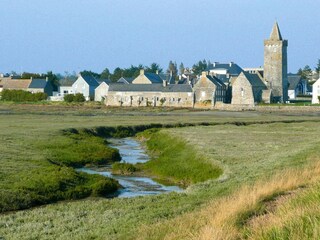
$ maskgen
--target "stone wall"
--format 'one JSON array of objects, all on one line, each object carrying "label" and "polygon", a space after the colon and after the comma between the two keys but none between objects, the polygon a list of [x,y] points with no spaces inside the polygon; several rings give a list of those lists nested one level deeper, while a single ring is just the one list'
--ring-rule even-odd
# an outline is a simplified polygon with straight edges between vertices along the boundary
[{"label": "stone wall", "polygon": [[240,74],[233,84],[232,89],[232,101],[231,101],[233,105],[253,105],[255,101],[251,85],[247,79],[244,74]]},{"label": "stone wall", "polygon": [[192,92],[117,92],[109,91],[105,102],[107,106],[130,106],[134,107],[151,106],[155,107],[159,106],[176,107],[193,107],[194,100]]},{"label": "stone wall", "polygon": [[213,109],[217,110],[228,111],[247,111],[268,112],[297,112],[295,113],[304,112],[309,112],[320,113],[320,106],[289,106],[291,105],[285,106],[281,105],[277,106],[271,105],[256,106],[252,105],[236,105],[219,103],[215,105]]}]

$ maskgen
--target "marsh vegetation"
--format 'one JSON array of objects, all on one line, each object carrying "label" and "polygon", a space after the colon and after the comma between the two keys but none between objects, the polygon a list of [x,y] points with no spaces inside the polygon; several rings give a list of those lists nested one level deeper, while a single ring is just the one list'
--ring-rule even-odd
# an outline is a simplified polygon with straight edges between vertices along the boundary
[{"label": "marsh vegetation", "polygon": [[[11,207],[28,197],[41,200],[40,204],[52,202],[39,197],[52,196],[55,201],[66,199],[65,197],[57,198],[57,193],[64,194],[83,193],[86,189],[91,197],[78,201],[57,203],[25,211],[0,214],[0,235],[6,239],[106,239],[202,239],[211,238],[222,239],[247,238],[252,239],[317,237],[319,222],[319,197],[318,171],[320,131],[319,118],[316,114],[309,116],[261,114],[253,112],[236,113],[175,111],[155,112],[142,112],[119,110],[108,112],[83,108],[68,110],[61,108],[49,111],[42,107],[33,107],[4,105],[0,107],[1,149],[2,157],[0,164],[1,194],[11,200],[2,205]],[[146,145],[156,158],[147,170],[160,178],[171,172],[169,161],[185,171],[189,178],[185,179],[178,172],[174,177],[177,181],[186,182],[188,186],[185,192],[133,198],[107,199],[93,196],[103,195],[105,177],[75,172],[71,166],[86,165],[87,151],[105,152],[95,145],[105,145],[104,140],[98,135],[105,133],[107,128],[120,129],[113,132],[122,135],[124,130],[133,133],[132,129],[147,130],[140,128],[143,124],[153,128],[155,124],[172,126],[145,135]],[[58,161],[66,149],[60,144],[60,154],[56,155],[52,154],[53,145],[63,143],[73,146],[72,141],[85,142],[85,151],[77,156],[77,160],[71,156],[64,162]],[[199,161],[191,164],[208,164],[218,171],[207,173],[194,178],[196,170],[187,168],[183,162],[173,162],[181,157],[187,163],[193,159],[189,155],[196,157]],[[93,185],[103,178],[100,190],[94,191]],[[62,132],[67,129],[77,129],[79,135],[73,135],[72,131]],[[185,155],[178,154],[180,148],[190,151]],[[21,189],[26,190],[20,199],[18,194]],[[90,142],[80,139],[89,136]],[[217,179],[206,177],[212,173]],[[99,153],[90,160],[100,158]],[[89,128],[89,132],[80,130]],[[188,127],[185,123],[195,125]],[[175,125],[183,128],[171,127]]]}]

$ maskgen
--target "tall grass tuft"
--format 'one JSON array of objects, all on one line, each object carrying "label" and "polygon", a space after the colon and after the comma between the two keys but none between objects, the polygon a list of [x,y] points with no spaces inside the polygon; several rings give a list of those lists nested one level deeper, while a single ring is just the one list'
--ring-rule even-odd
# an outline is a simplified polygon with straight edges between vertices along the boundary
[{"label": "tall grass tuft", "polygon": [[139,137],[149,138],[146,142],[148,149],[153,157],[150,161],[140,166],[145,171],[161,180],[178,184],[182,186],[186,186],[218,177],[222,174],[222,169],[208,162],[206,158],[195,150],[192,146],[188,145],[184,140],[174,137],[160,131],[149,130],[139,135]]}]

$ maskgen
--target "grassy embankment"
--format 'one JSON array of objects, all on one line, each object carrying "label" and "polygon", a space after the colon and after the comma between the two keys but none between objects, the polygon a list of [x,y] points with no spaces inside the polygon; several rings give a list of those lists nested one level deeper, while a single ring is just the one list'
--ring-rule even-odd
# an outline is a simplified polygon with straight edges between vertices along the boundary
[{"label": "grassy embankment", "polygon": [[[119,188],[119,184],[115,180],[97,175],[91,175],[76,172],[72,167],[80,167],[88,164],[97,165],[120,160],[120,156],[117,150],[108,147],[103,139],[89,134],[85,132],[72,132],[60,132],[47,141],[40,141],[35,137],[29,142],[22,138],[15,142],[9,137],[3,138],[4,144],[25,145],[26,151],[21,152],[12,158],[8,159],[9,154],[4,151],[1,166],[0,212],[10,211],[20,209],[29,208],[37,205],[55,202],[56,200],[76,199],[91,196],[99,196],[114,192]],[[15,167],[18,174],[13,174]],[[10,149],[14,151],[19,149]]]},{"label": "grassy embankment", "polygon": [[206,159],[206,157],[195,150],[194,147],[184,141],[183,138],[178,138],[162,132],[157,129],[152,129],[138,134],[138,138],[144,139],[148,151],[152,158],[151,160],[144,164],[138,164],[137,168],[144,173],[157,179],[161,182],[175,184],[184,187],[211,179],[219,178],[223,171],[220,167]]},{"label": "grassy embankment", "polygon": [[193,147],[189,145],[182,139],[173,137],[168,134],[161,133],[159,128],[155,128],[138,133],[138,138],[143,140],[145,143],[149,153],[152,157],[152,159],[146,163],[142,164],[116,163],[112,164],[112,170],[113,174],[128,175],[134,174],[137,175],[146,175],[166,184],[175,184],[184,187],[200,182],[219,177],[222,173],[222,169],[211,163],[202,155],[195,151]]},{"label": "grassy embankment", "polygon": [[[278,172],[293,168],[302,169],[311,162],[317,161],[319,154],[319,140],[316,140],[320,131],[320,125],[316,122],[289,123],[282,123],[247,125],[238,126],[234,125],[202,126],[182,128],[164,129],[159,133],[171,136],[175,139],[182,139],[189,146],[193,146],[195,151],[202,154],[211,164],[221,166],[225,173],[217,180],[210,180],[190,186],[185,193],[174,193],[155,196],[149,196],[132,199],[90,199],[75,202],[51,205],[29,211],[23,211],[4,215],[0,215],[0,235],[4,236],[9,239],[30,239],[35,238],[58,239],[64,239],[68,238],[81,239],[95,238],[100,239],[128,239],[132,238],[159,239],[167,238],[185,239],[200,235],[204,228],[212,226],[210,221],[201,221],[208,219],[212,214],[200,214],[202,210],[206,213],[206,208],[219,201],[225,202],[242,187],[251,186],[261,179],[271,179]],[[165,115],[145,116],[141,117],[126,115],[126,119],[113,116],[109,118],[91,117],[65,117],[65,123],[54,122],[54,116],[35,115],[24,119],[29,124],[38,117],[49,119],[50,124],[37,124],[38,136],[43,137],[44,126],[49,129],[76,127],[108,126],[126,122],[132,125],[139,123],[161,122],[172,123],[179,121],[192,122],[214,121],[220,123],[230,121],[249,122],[256,121],[301,119],[301,117],[262,115],[250,113],[235,113],[236,119],[231,119],[229,113],[216,113],[197,114],[199,115],[169,113]],[[13,134],[15,143],[19,135]],[[218,204],[212,211],[218,212]],[[303,117],[312,120],[318,117]],[[277,192],[281,192],[281,185]],[[23,121],[22,125],[28,124]],[[274,195],[271,190],[270,196]],[[241,227],[239,233],[242,233]]]}]

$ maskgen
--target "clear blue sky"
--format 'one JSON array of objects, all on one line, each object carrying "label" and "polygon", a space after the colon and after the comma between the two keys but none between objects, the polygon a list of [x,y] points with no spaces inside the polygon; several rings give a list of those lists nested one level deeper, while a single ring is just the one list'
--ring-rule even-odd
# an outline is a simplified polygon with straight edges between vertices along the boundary
[{"label": "clear blue sky", "polygon": [[274,21],[278,20],[282,36],[289,41],[288,56],[289,71],[295,72],[298,68],[308,64],[313,68],[320,55],[320,0],[169,0],[0,0],[0,72],[20,71],[39,72],[50,70],[57,72],[87,70],[101,72],[106,66],[111,70],[118,66],[123,67],[141,64],[148,65],[153,62],[159,63],[163,68],[167,68],[169,60],[174,60],[178,63],[183,62],[185,66],[189,66],[201,59],[208,59],[212,61],[227,62],[233,61],[244,67],[254,67],[263,65],[263,40],[269,37]]}]

